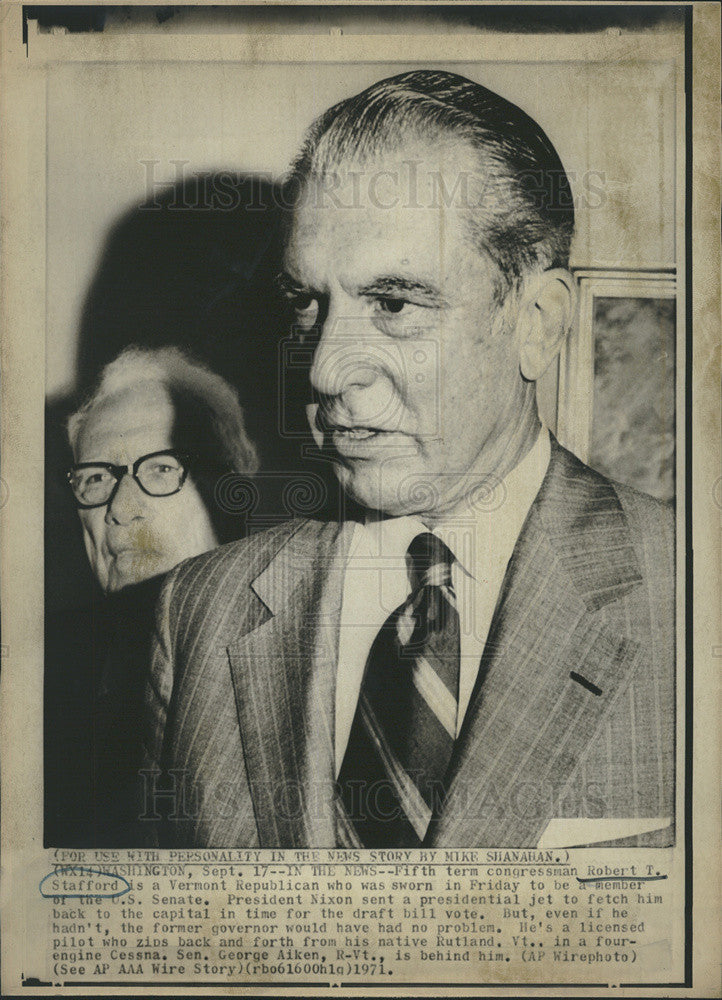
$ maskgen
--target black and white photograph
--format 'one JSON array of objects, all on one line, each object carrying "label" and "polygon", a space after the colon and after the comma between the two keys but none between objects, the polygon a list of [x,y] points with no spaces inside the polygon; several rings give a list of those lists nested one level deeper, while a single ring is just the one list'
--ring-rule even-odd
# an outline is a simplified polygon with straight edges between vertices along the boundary
[{"label": "black and white photograph", "polygon": [[[646,89],[633,144],[610,149],[613,101],[626,111],[617,67],[538,67],[532,101],[517,66],[285,66],[277,81],[311,109],[299,144],[300,109],[288,120],[289,94],[279,98],[263,142],[268,165],[295,149],[285,171],[252,169],[261,158],[246,151],[257,106],[247,95],[258,71],[194,66],[173,90],[226,94],[207,120],[234,105],[237,124],[226,123],[227,171],[180,154],[198,133],[199,118],[176,123],[177,154],[154,137],[160,122],[148,113],[146,147],[129,166],[126,184],[145,185],[145,199],[119,215],[101,167],[109,153],[95,101],[113,99],[101,119],[114,125],[146,76],[72,70],[50,116],[50,280],[65,288],[65,341],[51,347],[72,394],[52,397],[47,433],[46,664],[46,840],[50,846],[119,846],[280,847],[536,846],[550,825],[565,819],[570,845],[614,841],[669,845],[674,837],[674,551],[676,335],[674,77],[655,67],[627,74]],[[76,197],[111,222],[88,290],[67,286],[77,262],[63,251]],[[100,175],[90,189],[68,165],[95,154]],[[596,129],[596,149],[571,126],[583,118]]]}]

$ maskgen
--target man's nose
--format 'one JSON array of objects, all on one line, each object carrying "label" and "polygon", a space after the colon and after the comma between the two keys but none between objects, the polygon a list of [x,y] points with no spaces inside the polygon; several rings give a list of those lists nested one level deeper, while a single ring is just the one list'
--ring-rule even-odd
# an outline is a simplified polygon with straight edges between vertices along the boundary
[{"label": "man's nose", "polygon": [[131,474],[126,472],[117,484],[108,504],[105,518],[107,524],[129,525],[133,520],[144,518],[146,507],[146,496]]},{"label": "man's nose", "polygon": [[330,311],[323,325],[320,337],[315,349],[310,372],[311,385],[321,396],[336,397],[356,388],[364,388],[372,385],[383,369],[383,352],[380,347],[380,335],[363,318],[355,319],[339,316]]}]

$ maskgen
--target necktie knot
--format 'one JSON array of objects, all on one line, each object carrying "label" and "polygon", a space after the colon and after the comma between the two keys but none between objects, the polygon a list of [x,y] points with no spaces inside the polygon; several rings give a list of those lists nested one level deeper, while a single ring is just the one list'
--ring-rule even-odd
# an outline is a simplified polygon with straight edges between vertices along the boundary
[{"label": "necktie knot", "polygon": [[416,536],[409,545],[408,553],[412,566],[415,590],[427,586],[452,586],[451,568],[454,561],[453,554],[443,541],[431,532],[425,532]]}]

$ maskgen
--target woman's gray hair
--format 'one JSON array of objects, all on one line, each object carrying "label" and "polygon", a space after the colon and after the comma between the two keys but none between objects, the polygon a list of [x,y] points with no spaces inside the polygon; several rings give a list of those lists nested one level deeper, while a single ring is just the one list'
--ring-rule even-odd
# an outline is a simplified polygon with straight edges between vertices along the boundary
[{"label": "woman's gray hair", "polygon": [[185,421],[185,432],[193,434],[195,448],[225,471],[250,474],[258,470],[259,462],[255,446],[247,436],[242,410],[236,390],[221,376],[176,346],[149,348],[129,346],[102,370],[92,393],[67,421],[67,431],[70,444],[76,459],[78,440],[87,421],[94,408],[113,395],[149,382],[164,385],[177,407],[191,411],[193,416]]}]

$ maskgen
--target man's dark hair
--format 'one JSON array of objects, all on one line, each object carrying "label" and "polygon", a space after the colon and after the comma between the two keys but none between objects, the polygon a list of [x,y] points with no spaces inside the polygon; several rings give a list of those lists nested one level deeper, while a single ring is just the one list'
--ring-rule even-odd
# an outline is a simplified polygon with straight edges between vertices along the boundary
[{"label": "man's dark hair", "polygon": [[469,204],[469,222],[474,245],[494,262],[499,270],[501,299],[532,268],[567,267],[574,224],[573,199],[567,175],[552,144],[540,126],[518,107],[482,86],[456,74],[434,70],[418,70],[382,80],[357,95],[335,105],[318,118],[308,130],[302,150],[293,165],[290,180],[297,193],[309,177],[323,177],[344,161],[366,162],[382,151],[400,150],[412,137],[437,142],[446,135],[466,142],[477,157],[479,197]]}]

